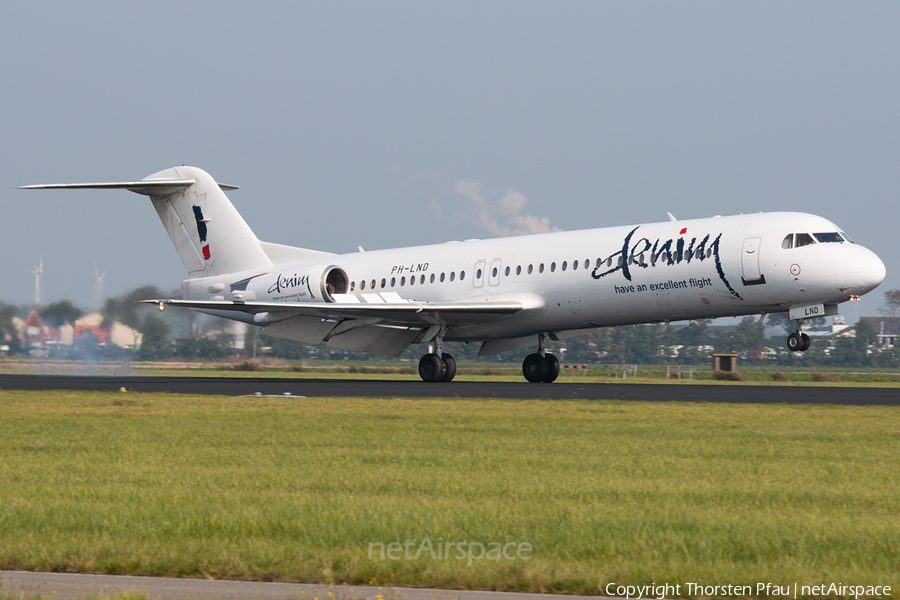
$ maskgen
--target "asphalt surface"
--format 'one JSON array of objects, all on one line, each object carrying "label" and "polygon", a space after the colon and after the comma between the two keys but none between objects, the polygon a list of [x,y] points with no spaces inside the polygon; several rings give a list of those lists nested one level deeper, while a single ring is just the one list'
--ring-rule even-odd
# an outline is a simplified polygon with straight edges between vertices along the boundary
[{"label": "asphalt surface", "polygon": [[557,382],[553,384],[540,384],[497,382],[472,382],[428,383],[420,381],[353,380],[274,378],[99,376],[7,375],[0,375],[0,389],[109,391],[154,392],[213,395],[278,395],[318,397],[393,397],[490,398],[556,400],[568,399],[693,402],[875,405],[900,406],[900,388],[754,386],[638,384]]},{"label": "asphalt surface", "polygon": [[[320,584],[299,584],[130,576],[89,574],[0,571],[0,592],[12,595],[39,595],[49,598],[82,598],[88,596],[111,595],[131,591],[143,592],[152,598],[181,599],[235,599],[309,600],[330,598],[328,586]],[[498,592],[335,585],[332,590],[337,600],[365,599],[392,600],[572,600],[573,596]],[[603,597],[577,596],[581,599],[594,599]]]}]

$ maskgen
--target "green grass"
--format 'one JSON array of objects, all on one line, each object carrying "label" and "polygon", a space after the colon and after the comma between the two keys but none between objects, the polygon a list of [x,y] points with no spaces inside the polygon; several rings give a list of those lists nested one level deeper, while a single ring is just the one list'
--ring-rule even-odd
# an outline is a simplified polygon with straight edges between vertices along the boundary
[{"label": "green grass", "polygon": [[[0,568],[302,581],[363,583],[596,594],[605,583],[851,583],[898,586],[900,558],[900,410],[874,407],[489,400],[252,398],[150,394],[1,391],[0,396]],[[369,544],[413,541],[417,546],[427,535],[432,541],[526,543],[534,547],[531,560],[432,560],[426,553],[414,560],[369,559]]]}]

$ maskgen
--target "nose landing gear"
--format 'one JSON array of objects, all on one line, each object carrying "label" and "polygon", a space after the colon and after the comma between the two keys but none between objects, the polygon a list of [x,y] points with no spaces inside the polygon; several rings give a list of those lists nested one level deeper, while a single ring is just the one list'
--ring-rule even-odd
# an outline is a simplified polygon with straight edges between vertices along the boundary
[{"label": "nose landing gear", "polygon": [[558,360],[554,355],[546,353],[544,349],[544,335],[543,333],[538,336],[539,344],[539,348],[537,353],[530,354],[524,359],[522,368],[524,377],[531,383],[551,383],[557,379],[560,369]]}]

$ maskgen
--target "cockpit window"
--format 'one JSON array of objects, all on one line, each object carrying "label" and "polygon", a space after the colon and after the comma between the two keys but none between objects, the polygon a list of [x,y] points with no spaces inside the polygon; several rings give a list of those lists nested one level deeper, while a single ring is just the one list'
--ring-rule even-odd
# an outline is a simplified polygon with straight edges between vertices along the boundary
[{"label": "cockpit window", "polygon": [[844,239],[848,242],[852,244],[856,244],[855,243],[844,231],[840,232],[840,233]]},{"label": "cockpit window", "polygon": [[815,233],[813,234],[819,243],[842,243],[845,241],[838,232],[828,232],[826,233]]},{"label": "cockpit window", "polygon": [[782,248],[787,249],[789,249],[793,247],[793,238],[794,234],[788,234],[784,239],[782,243]]},{"label": "cockpit window", "polygon": [[811,235],[807,233],[796,233],[795,247],[800,247],[808,245],[811,245],[815,243]]}]

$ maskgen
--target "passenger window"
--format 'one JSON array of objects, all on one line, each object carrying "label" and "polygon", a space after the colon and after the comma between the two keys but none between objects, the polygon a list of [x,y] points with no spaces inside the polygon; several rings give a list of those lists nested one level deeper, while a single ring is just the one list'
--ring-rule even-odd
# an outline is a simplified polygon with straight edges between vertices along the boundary
[{"label": "passenger window", "polygon": [[381,281],[381,288],[385,288],[386,286],[386,279],[383,278]]},{"label": "passenger window", "polygon": [[532,274],[533,270],[533,265],[529,264],[528,267],[527,272],[528,274]]},{"label": "passenger window", "polygon": [[791,249],[793,246],[793,234],[788,234],[784,239],[782,243],[782,248],[785,249]]},{"label": "passenger window", "polygon": [[432,273],[430,277],[430,283],[432,283],[432,285],[435,281],[435,274]]},{"label": "passenger window", "polygon": [[478,269],[476,272],[476,279],[481,279],[482,275],[482,273],[481,269]]},{"label": "passenger window", "polygon": [[555,272],[556,268],[556,263],[554,262],[552,262],[550,266],[550,272]]},{"label": "passenger window", "polygon": [[505,276],[507,276],[507,278],[510,274],[510,268],[508,265],[505,269]]},{"label": "passenger window", "polygon": [[[425,276],[423,273],[420,278],[420,284],[424,284],[425,282]],[[431,277],[433,278],[433,276]],[[431,280],[433,281],[433,279]]]},{"label": "passenger window", "polygon": [[395,287],[396,285],[396,278],[392,278],[391,281],[391,287]]},{"label": "passenger window", "polygon": [[461,281],[464,280],[465,276],[465,272],[463,271],[461,271],[459,277]]},{"label": "passenger window", "polygon": [[567,261],[563,261],[562,266],[562,271],[566,271],[567,269]]},{"label": "passenger window", "polygon": [[415,285],[416,281],[416,277],[415,276],[411,276],[410,279],[410,286]]},{"label": "passenger window", "polygon": [[542,273],[543,273],[544,269],[544,265],[542,262],[539,266],[539,272]]},{"label": "passenger window", "polygon": [[588,269],[590,264],[589,259],[585,259],[584,266],[585,269]]},{"label": "passenger window", "polygon": [[521,275],[521,265],[518,265],[516,271],[516,275]]},{"label": "passenger window", "polygon": [[445,274],[442,272],[440,275],[440,282],[444,282],[445,280]]},{"label": "passenger window", "polygon": [[573,261],[573,270],[577,270],[578,268],[579,263],[576,259],[576,261]]},{"label": "passenger window", "polygon": [[807,233],[797,233],[796,236],[795,247],[801,247],[814,244],[815,243],[812,237]]},{"label": "passenger window", "polygon": [[712,254],[712,248],[710,247],[707,251],[707,258],[711,258]]},{"label": "passenger window", "polygon": [[365,290],[366,288],[366,282],[364,279],[360,284],[360,290]]},{"label": "passenger window", "polygon": [[[373,291],[376,287],[376,281],[377,280],[373,279],[370,286]],[[382,280],[382,287],[384,287],[384,280]]]},{"label": "passenger window", "polygon": [[350,291],[354,291],[355,289],[355,281],[353,282],[351,282],[350,289]]},{"label": "passenger window", "polygon": [[455,280],[455,272],[451,272],[449,278],[451,283],[452,282]]},{"label": "passenger window", "polygon": [[498,270],[497,268],[493,268],[492,273],[492,277],[496,278],[498,275]]}]

